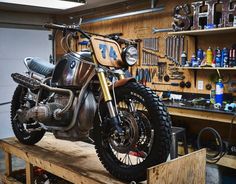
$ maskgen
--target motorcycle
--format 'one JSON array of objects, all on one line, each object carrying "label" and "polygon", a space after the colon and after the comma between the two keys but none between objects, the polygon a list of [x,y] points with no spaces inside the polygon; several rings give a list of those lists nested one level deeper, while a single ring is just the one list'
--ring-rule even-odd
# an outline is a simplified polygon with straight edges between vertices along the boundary
[{"label": "motorcycle", "polygon": [[[42,61],[42,59],[34,57],[28,57],[23,60],[27,70],[26,74],[14,73],[11,75],[13,79],[18,85],[14,93],[11,104],[11,120],[14,133],[18,140],[23,144],[32,145],[40,141],[46,132],[52,132],[56,138],[73,141],[86,141],[95,144],[95,148],[98,156],[104,167],[114,176],[123,181],[141,181],[146,179],[146,169],[151,166],[165,162],[170,152],[171,132],[171,120],[166,108],[156,94],[150,89],[139,83],[133,77],[126,77],[125,73],[129,67],[135,65],[138,59],[138,52],[134,41],[121,38],[119,35],[100,35],[83,31],[80,27],[80,23],[75,25],[60,25],[51,23],[44,25],[45,28],[52,29],[63,32],[69,50],[55,65]],[[72,51],[69,47],[69,38],[78,33],[90,42],[89,46],[90,50],[83,50],[79,52]]]}]

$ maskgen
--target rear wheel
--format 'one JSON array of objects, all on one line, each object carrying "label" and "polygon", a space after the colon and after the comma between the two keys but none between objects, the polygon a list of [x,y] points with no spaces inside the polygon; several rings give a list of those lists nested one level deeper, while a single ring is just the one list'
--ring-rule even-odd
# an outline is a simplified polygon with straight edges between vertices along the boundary
[{"label": "rear wheel", "polygon": [[45,130],[41,129],[36,131],[29,131],[28,127],[30,126],[33,128],[35,128],[40,127],[38,123],[36,122],[29,122],[21,123],[18,119],[17,114],[17,110],[23,108],[30,108],[34,106],[32,105],[35,105],[34,101],[31,99],[28,93],[27,88],[25,88],[19,85],[16,89],[13,96],[11,104],[11,119],[13,131],[18,140],[23,144],[32,145],[36,143],[41,140],[45,133]]},{"label": "rear wheel", "polygon": [[107,130],[106,123],[105,123],[108,118],[108,114],[106,110],[105,106],[101,105],[99,112],[100,112],[100,123],[96,123],[94,127],[94,131],[95,147],[99,158],[103,165],[111,174],[120,179],[126,181],[141,181],[146,179],[146,169],[149,167],[166,161],[167,158],[170,151],[171,129],[171,121],[166,109],[166,108],[156,95],[149,89],[140,84],[132,82],[116,89],[115,90],[117,104],[123,129],[125,133],[121,136],[117,135],[116,131],[112,130]]}]

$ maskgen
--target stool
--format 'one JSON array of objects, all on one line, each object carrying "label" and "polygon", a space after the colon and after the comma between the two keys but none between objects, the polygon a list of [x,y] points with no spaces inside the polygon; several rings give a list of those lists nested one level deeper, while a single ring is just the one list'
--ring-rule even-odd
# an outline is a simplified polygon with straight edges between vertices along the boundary
[{"label": "stool", "polygon": [[187,142],[186,139],[185,128],[179,127],[173,127],[172,125],[172,141],[170,155],[171,159],[177,158],[178,156],[178,141],[182,141],[183,142],[184,150],[185,154],[188,154]]}]

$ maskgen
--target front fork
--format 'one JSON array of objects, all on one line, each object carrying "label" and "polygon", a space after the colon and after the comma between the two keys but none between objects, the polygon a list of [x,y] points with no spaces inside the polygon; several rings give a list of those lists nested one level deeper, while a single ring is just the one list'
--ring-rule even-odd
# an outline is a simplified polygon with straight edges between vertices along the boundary
[{"label": "front fork", "polygon": [[123,133],[122,129],[120,125],[120,119],[112,103],[112,99],[111,94],[109,90],[109,89],[103,69],[98,69],[98,76],[104,98],[104,100],[107,105],[108,111],[109,109],[109,114],[112,125],[115,127],[118,132],[119,133]]}]

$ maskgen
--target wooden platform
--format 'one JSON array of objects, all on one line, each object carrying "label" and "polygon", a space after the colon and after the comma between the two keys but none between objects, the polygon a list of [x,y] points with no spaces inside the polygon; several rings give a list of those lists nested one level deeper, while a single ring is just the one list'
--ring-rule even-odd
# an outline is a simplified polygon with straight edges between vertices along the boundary
[{"label": "wooden platform", "polygon": [[[39,167],[53,174],[73,183],[80,184],[92,184],[96,183],[111,184],[118,184],[122,183],[109,174],[102,165],[96,155],[94,146],[83,142],[73,142],[54,139],[53,135],[47,134],[39,143],[34,146],[21,145],[15,138],[11,138],[0,140],[0,147],[5,153],[5,157],[6,173],[0,177],[0,182],[7,183],[19,183],[11,177],[12,170],[11,165],[11,155],[14,155],[26,161],[26,183],[28,184],[33,183],[33,176],[32,174],[33,166]],[[173,181],[176,181],[174,177],[178,177],[178,181],[199,181],[196,183],[204,183],[205,179],[205,150],[201,150],[173,160],[160,165],[162,167],[155,166],[147,170],[149,178],[147,183],[156,183],[156,181],[163,181],[163,177],[157,178],[162,172],[166,177],[166,174],[175,172],[175,169],[172,164],[179,167],[180,172],[184,167],[183,174],[178,174],[178,176],[170,175],[168,177],[173,177]],[[186,168],[186,161],[191,163],[190,168],[194,165],[193,169]],[[188,175],[192,175],[191,180],[185,178]],[[166,164],[166,166],[162,166]]]}]

